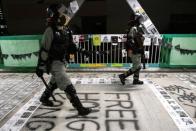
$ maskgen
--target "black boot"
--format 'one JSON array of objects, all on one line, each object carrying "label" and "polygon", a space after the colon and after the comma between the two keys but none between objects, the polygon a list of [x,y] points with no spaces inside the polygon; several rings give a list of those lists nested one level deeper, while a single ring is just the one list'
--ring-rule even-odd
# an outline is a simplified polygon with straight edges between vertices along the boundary
[{"label": "black boot", "polygon": [[41,97],[40,98],[40,102],[42,102],[42,105],[47,106],[53,107],[52,106],[54,105],[52,101],[48,99],[51,97],[51,92],[52,94],[54,90],[58,88],[57,87],[56,83],[54,84],[49,83],[49,85],[50,89],[46,88]]},{"label": "black boot", "polygon": [[65,90],[65,92],[68,98],[72,104],[74,108],[76,108],[78,112],[78,115],[80,115],[84,116],[89,114],[92,110],[93,109],[84,107],[83,106],[80,100],[77,95],[76,91],[73,85],[72,84],[68,86],[67,87]]},{"label": "black boot", "polygon": [[124,85],[125,85],[126,78],[131,75],[133,74],[132,70],[130,69],[124,73],[119,75],[120,80],[123,86]]},{"label": "black boot", "polygon": [[134,85],[138,85],[136,84],[141,85],[144,84],[142,83],[144,82],[137,79],[134,79],[133,82]]},{"label": "black boot", "polygon": [[126,78],[124,74],[120,74],[119,76],[120,82],[121,80],[122,85],[125,85],[125,79],[126,81],[125,77]]},{"label": "black boot", "polygon": [[[78,115],[84,116],[89,114],[92,110],[93,109],[84,107],[83,106],[80,101],[78,97],[75,97],[75,100],[74,100],[76,104],[77,102],[76,106],[74,106],[77,110],[78,111]],[[73,105],[74,105],[74,104],[73,103]]]}]

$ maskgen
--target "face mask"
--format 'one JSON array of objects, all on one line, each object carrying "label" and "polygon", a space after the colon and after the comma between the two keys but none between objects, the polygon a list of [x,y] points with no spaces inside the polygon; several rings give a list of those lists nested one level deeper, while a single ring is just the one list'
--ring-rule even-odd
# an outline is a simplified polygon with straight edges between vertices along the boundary
[{"label": "face mask", "polygon": [[64,26],[66,22],[66,17],[64,15],[62,16],[58,19],[58,25],[60,26]]}]

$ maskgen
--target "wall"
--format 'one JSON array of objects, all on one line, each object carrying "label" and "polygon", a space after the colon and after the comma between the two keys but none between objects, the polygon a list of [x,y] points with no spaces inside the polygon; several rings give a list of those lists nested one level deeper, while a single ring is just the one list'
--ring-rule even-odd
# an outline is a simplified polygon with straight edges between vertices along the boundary
[{"label": "wall", "polygon": [[41,36],[8,36],[4,37],[0,37],[0,46],[2,53],[0,57],[1,58],[3,58],[3,62],[2,60],[0,64],[4,67],[34,67],[37,65],[38,53],[39,49],[40,49],[39,45],[41,38]]},{"label": "wall", "polygon": [[168,35],[163,35],[165,41],[162,47],[160,63],[161,67],[175,67],[173,68],[182,67],[196,67],[196,35],[194,34],[188,34],[190,35],[184,34],[170,34],[172,35],[166,34]]}]

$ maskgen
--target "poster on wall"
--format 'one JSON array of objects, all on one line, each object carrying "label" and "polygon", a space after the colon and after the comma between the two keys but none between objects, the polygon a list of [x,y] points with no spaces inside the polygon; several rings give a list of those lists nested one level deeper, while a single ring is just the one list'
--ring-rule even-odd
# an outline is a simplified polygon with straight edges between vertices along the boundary
[{"label": "poster on wall", "polygon": [[70,3],[70,7],[73,13],[75,13],[79,10],[79,6],[76,0],[75,0],[71,2]]},{"label": "poster on wall", "polygon": [[109,41],[108,35],[101,35],[101,42],[106,43],[110,42]]},{"label": "poster on wall", "polygon": [[79,35],[73,35],[73,42],[76,44],[80,43],[79,42]]},{"label": "poster on wall", "polygon": [[101,44],[101,35],[92,35],[93,43],[94,46],[100,46]]},{"label": "poster on wall", "polygon": [[145,51],[144,53],[145,55],[145,59],[149,59],[150,57],[149,53],[150,55],[150,52],[149,51]]},{"label": "poster on wall", "polygon": [[69,22],[74,16],[77,12],[84,2],[86,0],[74,0],[69,3],[69,7],[67,7],[67,16],[69,20],[67,23],[68,25]]},{"label": "poster on wall", "polygon": [[143,45],[146,46],[150,46],[151,44],[151,38],[147,37],[145,37]]},{"label": "poster on wall", "polygon": [[122,52],[122,57],[127,57],[127,53],[126,49],[123,49]]}]

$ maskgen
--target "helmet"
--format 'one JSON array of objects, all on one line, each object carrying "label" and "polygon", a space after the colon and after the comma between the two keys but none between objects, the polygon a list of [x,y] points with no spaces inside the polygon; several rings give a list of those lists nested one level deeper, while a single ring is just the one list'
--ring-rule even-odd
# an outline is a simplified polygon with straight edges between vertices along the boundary
[{"label": "helmet", "polygon": [[134,17],[135,24],[140,24],[142,21],[142,15],[138,13],[136,13],[135,12]]},{"label": "helmet", "polygon": [[55,25],[63,26],[66,22],[66,17],[64,13],[65,13],[66,9],[66,7],[62,4],[51,4],[47,9],[47,22],[49,25],[53,24],[52,25],[56,24]]},{"label": "helmet", "polygon": [[138,13],[134,13],[136,14],[132,14],[130,17],[128,24],[128,25],[132,26],[130,25],[134,26],[132,25],[137,25],[141,23],[142,19],[142,15]]}]

